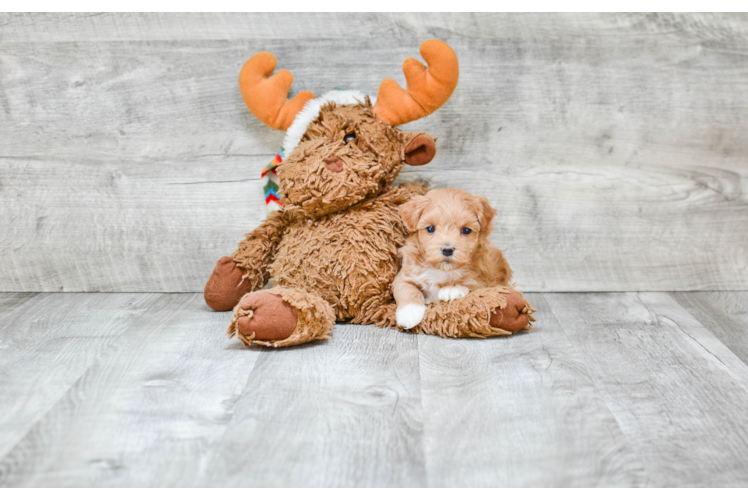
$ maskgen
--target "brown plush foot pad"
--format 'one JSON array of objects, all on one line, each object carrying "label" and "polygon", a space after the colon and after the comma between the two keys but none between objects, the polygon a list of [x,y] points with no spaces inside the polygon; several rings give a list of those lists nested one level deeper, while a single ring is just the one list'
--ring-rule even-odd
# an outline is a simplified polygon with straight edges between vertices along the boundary
[{"label": "brown plush foot pad", "polygon": [[208,306],[217,311],[225,311],[232,310],[243,296],[251,291],[251,285],[247,280],[241,281],[244,271],[238,267],[231,257],[222,257],[217,263],[204,289],[204,298]]},{"label": "brown plush foot pad", "polygon": [[237,337],[246,345],[257,344],[269,347],[286,347],[329,338],[335,321],[335,312],[329,304],[316,294],[300,289],[277,287],[247,294],[234,309],[232,319],[227,331],[229,338]]},{"label": "brown plush foot pad", "polygon": [[532,319],[531,313],[535,311],[526,301],[520,293],[513,289],[509,289],[504,295],[507,302],[507,307],[492,312],[489,322],[492,327],[499,328],[510,332],[514,332],[526,328]]},{"label": "brown plush foot pad", "polygon": [[268,292],[260,291],[245,296],[241,301],[239,307],[244,311],[252,311],[251,315],[242,316],[237,321],[238,329],[241,335],[247,338],[252,338],[256,340],[271,341],[284,340],[291,336],[297,326],[297,310],[286,302],[279,296]]}]

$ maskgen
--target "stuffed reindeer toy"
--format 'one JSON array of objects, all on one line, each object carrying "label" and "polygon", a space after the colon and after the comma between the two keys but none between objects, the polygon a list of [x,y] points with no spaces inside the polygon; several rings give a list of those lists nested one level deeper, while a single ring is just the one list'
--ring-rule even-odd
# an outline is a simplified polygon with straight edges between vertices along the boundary
[{"label": "stuffed reindeer toy", "polygon": [[[383,80],[375,102],[359,91],[333,90],[318,98],[306,90],[287,100],[293,77],[286,69],[271,76],[276,66],[276,57],[263,51],[248,59],[239,76],[241,92],[248,109],[267,126],[286,132],[281,152],[263,173],[267,206],[275,208],[257,228],[250,232],[231,256],[220,258],[207,283],[203,294],[208,305],[218,311],[234,310],[228,333],[247,344],[281,347],[329,338],[335,321],[398,328],[391,285],[399,269],[398,250],[409,235],[398,211],[401,205],[429,190],[419,183],[391,187],[404,165],[424,165],[432,160],[436,152],[435,139],[422,132],[403,133],[396,127],[431,114],[446,103],[457,85],[459,70],[456,53],[442,41],[432,40],[422,43],[420,51],[428,67],[410,57],[403,64],[408,90],[403,90],[392,78]],[[411,332],[453,337],[491,337],[530,327],[533,309],[512,286],[498,286],[476,290],[454,301],[430,303],[421,322]],[[263,289],[272,277],[273,287]]]}]

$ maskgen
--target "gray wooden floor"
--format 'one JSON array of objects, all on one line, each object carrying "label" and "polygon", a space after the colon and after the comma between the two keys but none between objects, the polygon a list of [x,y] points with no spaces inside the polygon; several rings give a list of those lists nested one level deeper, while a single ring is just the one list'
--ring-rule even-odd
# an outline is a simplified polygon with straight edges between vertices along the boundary
[{"label": "gray wooden floor", "polygon": [[337,325],[332,340],[280,351],[243,347],[223,334],[230,313],[209,312],[200,294],[3,293],[0,301],[0,486],[21,486],[748,486],[748,292],[617,293],[527,294],[538,309],[538,327],[534,332],[492,340],[448,340],[368,327]]}]

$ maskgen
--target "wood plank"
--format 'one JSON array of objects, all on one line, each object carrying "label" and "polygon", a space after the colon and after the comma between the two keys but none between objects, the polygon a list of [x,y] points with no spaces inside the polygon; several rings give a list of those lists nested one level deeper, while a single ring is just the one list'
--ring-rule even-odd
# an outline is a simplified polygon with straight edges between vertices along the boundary
[{"label": "wood plank", "polygon": [[374,327],[336,325],[331,340],[281,351],[266,350],[262,352],[243,393],[234,408],[234,417],[221,441],[206,458],[207,467],[200,481],[203,486],[314,486],[399,487],[425,486],[425,470],[422,435],[417,337]]},{"label": "wood plank", "polygon": [[0,41],[41,42],[140,40],[270,39],[277,38],[303,39],[314,38],[348,39],[352,37],[385,39],[394,36],[491,38],[556,38],[574,36],[596,37],[622,35],[648,35],[708,38],[748,38],[746,14],[740,13],[455,13],[257,13],[0,13],[0,23],[3,27]]},{"label": "wood plank", "polygon": [[22,310],[25,306],[26,303],[36,298],[37,293],[30,292],[8,293],[0,293],[0,321],[6,321],[17,313],[18,310]]},{"label": "wood plank", "polygon": [[0,294],[0,408],[0,458],[4,455],[24,437],[27,433],[60,399],[86,371],[148,307],[154,298],[152,294],[98,294],[25,294],[20,297],[16,294]]},{"label": "wood plank", "polygon": [[569,37],[585,37],[594,38],[631,35],[668,36],[703,39],[748,39],[748,15],[732,13],[423,13],[414,13],[395,13],[391,15],[398,32],[403,36],[435,37],[439,38],[456,36],[477,39],[508,39],[512,38],[557,40]]},{"label": "wood plank", "polygon": [[627,293],[623,294],[546,294],[546,301],[587,368],[598,392],[612,411],[620,427],[646,469],[646,486],[748,486],[748,433],[745,426],[745,416],[748,412],[748,367],[733,353],[666,293]]},{"label": "wood plank", "polygon": [[[189,486],[204,465],[202,453],[222,435],[232,416],[232,408],[242,391],[258,355],[257,351],[243,349],[223,335],[229,314],[209,311],[198,294],[168,294],[160,297],[128,328],[122,332],[118,340],[0,462],[0,483],[5,486]],[[71,328],[66,335],[76,335],[79,329]]]},{"label": "wood plank", "polygon": [[[384,76],[402,80],[400,66],[425,36],[440,36],[453,45],[461,60],[461,82],[449,103],[433,115],[403,128],[439,135],[439,156],[428,166],[404,169],[403,181],[422,177],[437,187],[452,186],[487,195],[500,211],[494,241],[505,250],[518,279],[530,291],[703,290],[748,289],[748,206],[745,195],[748,126],[742,118],[748,111],[747,16],[686,14],[638,15],[463,16],[418,15],[289,18],[288,26],[322,23],[367,34],[341,43],[336,34],[295,39],[240,37],[242,25],[264,24],[266,17],[136,15],[91,17],[55,15],[38,17],[11,14],[2,18],[0,93],[0,287],[0,291],[200,291],[217,258],[235,249],[237,240],[264,216],[258,192],[259,172],[281,143],[282,133],[268,129],[247,113],[235,83],[240,66],[254,51],[271,50],[295,74],[294,92],[308,88],[320,94],[334,85],[374,91]],[[24,38],[38,32],[50,33],[33,44]],[[389,34],[394,28],[398,36],[374,36],[380,28]]]},{"label": "wood plank", "polygon": [[222,39],[263,40],[275,38],[297,39],[320,38],[346,40],[352,38],[385,38],[397,35],[397,28],[389,15],[376,13],[233,13],[4,13],[0,13],[0,23],[3,27],[0,40],[29,43],[44,42],[55,42],[131,40],[199,40]]},{"label": "wood plank", "polygon": [[[74,162],[16,161],[0,164],[9,165],[3,180],[7,187],[0,195],[13,202],[0,204],[0,228],[6,230],[0,253],[0,290],[95,291],[201,291],[218,258],[231,253],[243,236],[265,217],[259,171],[247,172],[246,160],[213,158],[178,161],[114,161]],[[74,188],[60,180],[60,170],[76,180]]]},{"label": "wood plank", "polygon": [[643,484],[645,474],[641,462],[619,428],[613,415],[598,392],[587,368],[540,295],[528,294],[528,298],[538,310],[538,330],[510,337],[485,340],[448,340],[427,336],[419,337],[424,424],[424,434],[429,487],[558,487],[637,486]]},{"label": "wood plank", "polygon": [[[259,42],[198,41],[194,42],[166,41],[156,42],[135,41],[131,42],[90,42],[44,43],[0,42],[5,70],[0,75],[2,90],[0,94],[0,149],[3,158],[43,158],[110,161],[122,158],[148,158],[155,166],[163,159],[208,160],[226,156],[264,155],[270,158],[278,152],[284,133],[269,129],[251,115],[244,104],[238,86],[238,74],[245,61],[256,51],[273,49],[278,45]],[[292,68],[297,79],[312,68],[301,70],[304,65],[297,57],[283,57],[280,63]],[[253,171],[270,162],[264,156],[255,164],[251,156],[246,160]],[[288,52],[281,49],[279,56]]]},{"label": "wood plank", "polygon": [[723,343],[744,362],[748,365],[748,292],[701,292],[685,293],[679,292],[670,294],[676,301]]},{"label": "wood plank", "polygon": [[[461,80],[455,93],[442,110],[405,128],[426,130],[442,138],[440,151],[462,152],[464,158],[520,169],[528,164],[618,166],[689,164],[740,166],[747,147],[738,139],[745,126],[738,118],[748,106],[748,98],[736,91],[746,88],[748,46],[738,39],[705,43],[669,37],[621,36],[592,41],[574,36],[554,43],[534,39],[449,40],[460,57]],[[295,76],[293,93],[306,88],[319,94],[336,85],[374,93],[385,76],[403,81],[400,65],[406,56],[417,55],[418,37],[380,41],[353,40],[340,47],[336,40],[308,39],[300,46],[296,40],[37,43],[0,42],[8,70],[0,75],[3,120],[0,139],[4,156],[36,157],[45,155],[84,157],[97,153],[148,157],[275,153],[283,134],[266,128],[245,109],[235,80],[245,59],[260,50],[272,51]],[[45,147],[40,150],[38,137],[42,135]]]}]

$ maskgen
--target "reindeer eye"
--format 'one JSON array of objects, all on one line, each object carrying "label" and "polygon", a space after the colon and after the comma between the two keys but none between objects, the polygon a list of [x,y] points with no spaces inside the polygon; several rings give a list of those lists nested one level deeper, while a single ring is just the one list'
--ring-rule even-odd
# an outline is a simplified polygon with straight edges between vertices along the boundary
[{"label": "reindeer eye", "polygon": [[354,141],[356,138],[356,134],[354,133],[350,133],[346,134],[343,140],[345,145],[347,145],[349,141]]},{"label": "reindeer eye", "polygon": [[435,231],[435,227],[433,226],[428,226],[426,229],[428,233],[434,233]]},{"label": "reindeer eye", "polygon": [[466,227],[462,228],[462,233],[463,235],[467,235],[471,234],[472,230],[469,228]]}]

